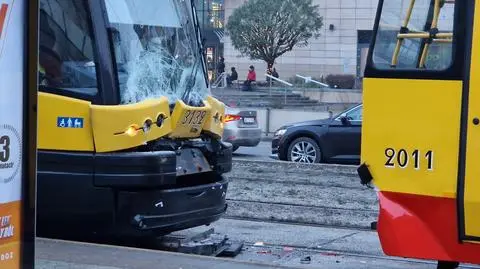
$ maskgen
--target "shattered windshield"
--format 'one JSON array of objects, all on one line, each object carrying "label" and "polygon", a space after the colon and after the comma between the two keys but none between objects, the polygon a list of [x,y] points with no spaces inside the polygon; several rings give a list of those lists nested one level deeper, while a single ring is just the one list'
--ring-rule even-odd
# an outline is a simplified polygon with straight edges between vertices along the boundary
[{"label": "shattered windshield", "polygon": [[173,105],[179,98],[192,105],[201,105],[201,101],[209,94],[205,74],[203,59],[200,49],[197,29],[194,24],[190,0],[105,0],[115,53],[120,90],[121,101],[123,104],[140,102],[147,99],[166,96]]}]

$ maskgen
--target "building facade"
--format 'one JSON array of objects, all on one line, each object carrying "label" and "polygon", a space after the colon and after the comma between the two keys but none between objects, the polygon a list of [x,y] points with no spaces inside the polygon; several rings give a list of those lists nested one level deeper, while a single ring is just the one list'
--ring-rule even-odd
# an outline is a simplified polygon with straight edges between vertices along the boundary
[{"label": "building facade", "polygon": [[201,29],[202,29],[202,34],[205,44],[205,50],[209,79],[211,80],[215,79],[215,67],[218,63],[219,58],[224,56],[224,41],[223,43],[224,31],[225,15],[224,0],[195,0],[195,5]]},{"label": "building facade", "polygon": [[[319,38],[310,40],[308,47],[296,48],[277,59],[275,65],[282,79],[293,78],[296,74],[318,78],[331,74],[351,74],[362,78],[368,46],[372,35],[372,29],[377,8],[378,0],[313,0],[314,4],[319,6],[320,13],[323,18],[324,25]],[[267,68],[266,63],[262,61],[254,61],[242,56],[232,45],[227,35],[224,39],[224,54],[227,70],[233,66],[237,68],[240,78],[246,76],[248,67],[253,64],[256,68],[258,77]],[[224,0],[225,16],[225,25],[234,10],[243,4],[246,0]]]}]

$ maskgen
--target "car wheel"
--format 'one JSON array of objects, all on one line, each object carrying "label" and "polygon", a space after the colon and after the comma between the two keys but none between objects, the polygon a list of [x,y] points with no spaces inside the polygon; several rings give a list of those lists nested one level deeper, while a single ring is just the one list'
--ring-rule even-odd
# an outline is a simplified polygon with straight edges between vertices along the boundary
[{"label": "car wheel", "polygon": [[317,143],[313,139],[306,137],[302,137],[294,140],[289,146],[287,154],[288,161],[296,162],[301,163],[319,163],[321,160],[321,152],[320,148]]},{"label": "car wheel", "polygon": [[234,152],[238,150],[239,148],[239,146],[235,145],[232,147],[232,152]]}]

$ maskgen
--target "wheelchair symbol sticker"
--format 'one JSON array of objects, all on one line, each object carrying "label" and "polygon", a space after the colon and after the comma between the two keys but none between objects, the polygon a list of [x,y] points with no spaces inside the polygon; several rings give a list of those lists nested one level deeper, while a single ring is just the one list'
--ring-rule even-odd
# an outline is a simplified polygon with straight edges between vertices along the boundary
[{"label": "wheelchair symbol sticker", "polygon": [[72,128],[76,129],[80,128],[84,128],[84,119],[82,118],[64,117],[58,117],[57,120],[57,127],[60,128]]}]

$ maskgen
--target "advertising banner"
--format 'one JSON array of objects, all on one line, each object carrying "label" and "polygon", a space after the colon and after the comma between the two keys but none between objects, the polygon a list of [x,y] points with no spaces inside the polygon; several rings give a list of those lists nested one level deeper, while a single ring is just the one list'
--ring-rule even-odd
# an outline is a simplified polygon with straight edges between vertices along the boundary
[{"label": "advertising banner", "polygon": [[27,56],[26,27],[28,23],[27,18],[27,0],[0,0],[0,269],[9,269],[25,268],[22,264],[24,257],[22,257],[23,249],[22,241],[24,233],[22,225],[24,221],[23,200],[24,184],[26,180],[24,142],[30,139],[24,137],[25,132],[24,127],[27,111],[26,97],[30,92],[27,88]]}]

